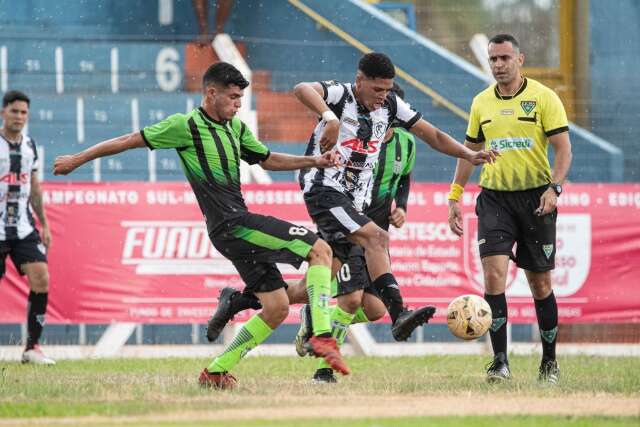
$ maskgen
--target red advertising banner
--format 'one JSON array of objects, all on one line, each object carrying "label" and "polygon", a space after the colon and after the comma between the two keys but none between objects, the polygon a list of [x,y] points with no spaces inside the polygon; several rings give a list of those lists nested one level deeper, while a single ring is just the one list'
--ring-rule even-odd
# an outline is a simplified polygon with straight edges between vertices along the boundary
[{"label": "red advertising banner", "polygon": [[[219,289],[225,286],[242,288],[243,284],[231,264],[216,251],[209,242],[203,219],[193,194],[186,183],[47,183],[44,187],[44,197],[54,238],[48,258],[51,278],[48,317],[50,323],[109,323],[115,321],[129,321],[145,323],[205,323],[215,305]],[[640,322],[640,185],[568,184],[560,200],[558,223],[556,268],[552,275],[562,322]],[[442,322],[448,302],[457,295],[483,292],[481,267],[476,244],[475,191],[471,185],[463,196],[465,235],[459,239],[448,229],[446,196],[448,184],[412,184],[408,222],[402,229],[391,229],[391,251],[393,271],[400,284],[406,302],[409,306],[434,305],[438,307],[437,320]],[[245,185],[244,194],[250,210],[312,227],[298,187],[293,182],[268,185]],[[8,261],[9,269],[0,286],[0,323],[24,322],[28,287]],[[514,322],[535,322],[535,309],[524,273],[512,265],[508,279],[509,317]],[[286,278],[302,277],[303,272],[288,266],[281,266]],[[289,321],[295,321],[293,309]]]}]

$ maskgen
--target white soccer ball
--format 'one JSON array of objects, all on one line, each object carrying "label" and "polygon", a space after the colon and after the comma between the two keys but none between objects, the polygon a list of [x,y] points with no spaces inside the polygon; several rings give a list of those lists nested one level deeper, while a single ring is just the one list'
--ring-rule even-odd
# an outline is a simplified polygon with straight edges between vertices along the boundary
[{"label": "white soccer ball", "polygon": [[483,298],[477,295],[468,294],[460,296],[454,299],[448,306],[447,319],[448,326],[453,335],[464,340],[469,340],[476,339],[485,334],[491,325],[492,321],[492,313],[489,305]]}]

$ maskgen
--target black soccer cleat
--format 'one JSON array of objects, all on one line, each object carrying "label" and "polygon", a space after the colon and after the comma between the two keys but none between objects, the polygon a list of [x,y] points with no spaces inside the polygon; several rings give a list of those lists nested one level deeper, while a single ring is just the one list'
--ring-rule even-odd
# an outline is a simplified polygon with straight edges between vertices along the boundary
[{"label": "black soccer cleat", "polygon": [[228,322],[233,319],[235,314],[231,302],[233,298],[241,296],[242,293],[231,287],[225,287],[220,292],[218,300],[218,305],[214,313],[207,323],[206,335],[209,342],[213,342],[217,339]]},{"label": "black soccer cleat", "polygon": [[552,359],[543,359],[539,368],[539,372],[538,381],[543,384],[556,385],[558,384],[560,374],[560,370],[557,361]]},{"label": "black soccer cleat", "polygon": [[393,338],[397,341],[406,341],[417,327],[429,321],[433,316],[435,314],[436,308],[431,306],[427,306],[416,310],[409,310],[405,308],[396,319],[392,326],[392,332]]},{"label": "black soccer cleat", "polygon": [[491,384],[503,383],[511,379],[511,375],[506,354],[502,352],[500,352],[495,355],[493,360],[489,364],[487,368],[487,372],[486,381]]},{"label": "black soccer cleat", "polygon": [[328,368],[319,368],[315,373],[312,379],[312,384],[333,384],[338,382],[338,381],[332,369]]}]

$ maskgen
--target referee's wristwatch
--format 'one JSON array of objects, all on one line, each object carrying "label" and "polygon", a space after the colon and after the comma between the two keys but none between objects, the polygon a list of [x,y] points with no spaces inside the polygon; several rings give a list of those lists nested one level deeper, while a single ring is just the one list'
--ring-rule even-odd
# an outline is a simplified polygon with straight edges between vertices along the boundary
[{"label": "referee's wristwatch", "polygon": [[556,194],[556,196],[560,196],[562,192],[562,188],[561,184],[557,183],[550,183],[549,186],[549,188],[553,189],[553,190]]}]

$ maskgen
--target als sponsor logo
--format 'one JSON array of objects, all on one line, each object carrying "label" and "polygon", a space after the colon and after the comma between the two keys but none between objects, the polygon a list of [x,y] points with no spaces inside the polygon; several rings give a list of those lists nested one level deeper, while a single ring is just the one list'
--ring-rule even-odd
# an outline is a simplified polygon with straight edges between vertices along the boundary
[{"label": "als sponsor logo", "polygon": [[6,183],[9,184],[25,184],[29,182],[29,174],[27,173],[21,173],[19,174],[11,172],[0,177],[0,182]]},{"label": "als sponsor logo", "polygon": [[343,141],[339,144],[343,147],[351,149],[353,151],[360,153],[369,154],[378,152],[378,148],[379,140],[371,140],[365,145],[362,140],[358,139],[359,138],[354,138],[349,140]]}]

